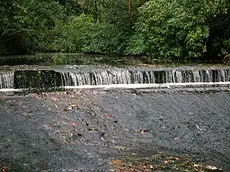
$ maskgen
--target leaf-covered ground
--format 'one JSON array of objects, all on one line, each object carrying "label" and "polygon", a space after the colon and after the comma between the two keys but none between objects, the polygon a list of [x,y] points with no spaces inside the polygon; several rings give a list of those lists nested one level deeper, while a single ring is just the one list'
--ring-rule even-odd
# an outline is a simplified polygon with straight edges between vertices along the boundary
[{"label": "leaf-covered ground", "polygon": [[120,172],[136,172],[140,171],[145,172],[150,172],[155,171],[153,172],[173,171],[182,172],[186,171],[191,172],[208,172],[212,171],[219,172],[223,170],[214,166],[202,164],[198,164],[181,157],[173,157],[168,156],[168,157],[161,155],[154,155],[151,157],[146,157],[142,159],[137,158],[137,159],[132,161],[128,160],[123,160],[119,159],[111,161],[111,171]]},{"label": "leaf-covered ground", "polygon": [[16,171],[41,171],[46,172],[55,171],[113,171],[117,172],[142,171],[225,171],[229,170],[230,140],[230,118],[229,114],[230,102],[230,92],[172,92],[164,93],[119,91],[107,91],[90,90],[81,91],[46,93],[37,93],[26,95],[15,95],[7,96],[1,95],[0,100],[0,167],[3,172]]}]

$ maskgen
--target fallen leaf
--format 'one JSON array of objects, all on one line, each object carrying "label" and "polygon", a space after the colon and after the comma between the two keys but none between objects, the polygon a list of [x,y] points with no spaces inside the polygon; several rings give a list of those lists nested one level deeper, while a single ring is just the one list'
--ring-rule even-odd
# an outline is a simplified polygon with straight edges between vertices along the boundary
[{"label": "fallen leaf", "polygon": [[214,166],[208,165],[207,164],[206,169],[211,170],[217,170],[218,168]]},{"label": "fallen leaf", "polygon": [[164,161],[165,164],[168,164],[168,161]]},{"label": "fallen leaf", "polygon": [[79,107],[75,104],[72,104],[68,106],[64,109],[65,111],[74,110],[72,109]]},{"label": "fallen leaf", "polygon": [[123,151],[128,150],[132,149],[131,148],[123,146],[116,146],[113,148]]},{"label": "fallen leaf", "polygon": [[77,123],[76,122],[72,122],[72,127],[74,127],[74,129],[77,125]]},{"label": "fallen leaf", "polygon": [[199,167],[199,165],[197,164],[192,165],[195,167]]},{"label": "fallen leaf", "polygon": [[143,134],[150,131],[151,130],[143,129],[145,130],[142,129],[140,130],[136,130],[135,133],[139,133]]},{"label": "fallen leaf", "polygon": [[77,107],[77,105],[75,104],[71,104],[70,107]]},{"label": "fallen leaf", "polygon": [[2,167],[2,172],[7,172],[7,167]]},{"label": "fallen leaf", "polygon": [[123,165],[124,163],[124,161],[120,160],[112,160],[111,165]]},{"label": "fallen leaf", "polygon": [[113,118],[112,114],[104,114],[103,116],[108,119],[112,119]]}]

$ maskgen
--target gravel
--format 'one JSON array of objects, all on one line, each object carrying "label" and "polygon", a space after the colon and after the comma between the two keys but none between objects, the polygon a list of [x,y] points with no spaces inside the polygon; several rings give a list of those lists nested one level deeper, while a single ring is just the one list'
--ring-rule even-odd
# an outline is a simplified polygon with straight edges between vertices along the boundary
[{"label": "gravel", "polygon": [[230,168],[230,95],[229,91],[181,91],[165,92],[137,91],[113,90],[107,91],[89,90],[85,91],[80,91],[47,93],[37,93],[26,95],[12,95],[0,97],[0,167],[8,168],[9,171],[58,171],[62,172],[67,171],[110,171],[110,160],[129,156],[148,157],[159,153],[167,155],[183,156],[194,162],[199,163],[211,164],[226,171]]}]

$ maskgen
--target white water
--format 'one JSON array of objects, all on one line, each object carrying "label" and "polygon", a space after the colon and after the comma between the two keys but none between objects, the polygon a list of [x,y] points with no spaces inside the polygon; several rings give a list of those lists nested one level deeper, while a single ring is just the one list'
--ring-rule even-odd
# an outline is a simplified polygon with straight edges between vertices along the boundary
[{"label": "white water", "polygon": [[61,69],[55,70],[55,71],[61,74],[62,78],[62,85],[65,86],[71,86],[90,85],[101,85],[120,84],[130,84],[131,82],[130,74],[128,70],[124,69],[119,69],[99,70],[95,70],[83,72],[83,71],[75,69]]},{"label": "white water", "polygon": [[0,75],[0,89],[9,88],[14,88],[14,73],[12,72],[1,72]]},{"label": "white water", "polygon": [[[56,88],[72,89],[91,88],[109,89],[114,88],[165,88],[184,87],[213,86],[218,86],[229,85],[230,79],[230,69],[197,69],[191,68],[185,69],[173,68],[169,69],[169,68],[162,69],[140,68],[94,68],[88,69],[87,67],[71,66],[66,66],[62,68],[50,69],[50,71],[59,73],[58,78],[53,78],[56,84]],[[11,72],[0,72],[0,91],[3,92],[7,91],[14,90],[14,72]],[[19,78],[16,83],[20,82],[21,88],[28,88],[23,86],[23,82],[22,81],[22,85]],[[19,89],[15,89],[15,91],[20,91],[23,89]],[[31,78],[25,78],[30,82]],[[28,69],[27,72],[31,72]],[[49,84],[49,78],[47,83]]]},{"label": "white water", "polygon": [[76,70],[67,70],[63,71],[59,70],[55,70],[61,74],[63,79],[63,86],[70,86],[93,85],[101,85],[124,84],[152,84],[157,83],[155,84],[168,83],[183,83],[206,82],[226,82],[230,81],[230,69],[219,69],[211,70],[207,69],[203,70],[204,69],[198,70],[179,70],[175,69],[169,70],[146,70],[142,69],[136,70],[122,69],[114,69],[104,70],[84,72]]}]

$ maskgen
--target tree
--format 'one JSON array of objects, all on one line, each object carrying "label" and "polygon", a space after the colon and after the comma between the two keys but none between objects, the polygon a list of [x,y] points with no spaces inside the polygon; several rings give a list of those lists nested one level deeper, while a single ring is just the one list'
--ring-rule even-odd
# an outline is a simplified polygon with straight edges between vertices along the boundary
[{"label": "tree", "polygon": [[32,0],[34,1],[28,0],[11,0],[7,1],[0,2],[0,10],[1,8],[0,16],[1,20],[0,32],[0,36],[2,41],[1,48],[3,53],[18,54],[27,53],[30,51],[42,49],[42,45],[47,33],[52,29],[55,25],[56,20],[64,18],[64,10],[61,5],[54,1],[50,0],[46,1],[40,0]]},{"label": "tree", "polygon": [[5,0],[0,2],[0,54],[24,54],[38,51],[85,52],[97,53],[138,54],[145,54],[157,59],[172,60],[193,60],[205,56],[209,59],[220,55],[224,56],[230,52],[230,38],[229,1],[221,0],[196,0],[192,1],[186,0],[136,0],[134,1],[128,0],[32,0]]},{"label": "tree", "polygon": [[133,50],[138,50],[138,53],[147,53],[155,58],[166,59],[191,59],[201,57],[207,50],[206,43],[210,35],[210,26],[209,22],[210,18],[216,18],[216,16],[223,15],[227,13],[227,5],[225,0],[203,0],[199,1],[179,0],[150,0],[143,5],[139,10],[140,14],[139,19],[135,27],[136,31],[135,35],[131,38],[129,46],[127,50],[129,52]]}]

